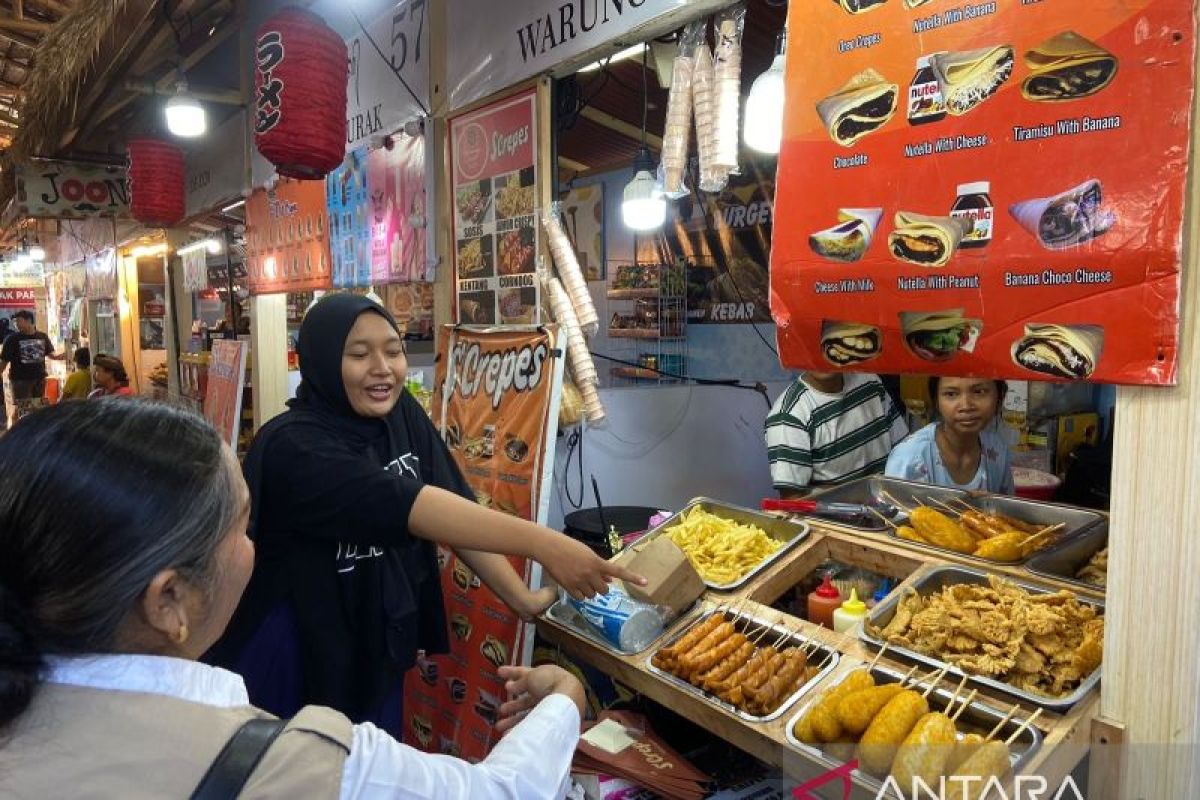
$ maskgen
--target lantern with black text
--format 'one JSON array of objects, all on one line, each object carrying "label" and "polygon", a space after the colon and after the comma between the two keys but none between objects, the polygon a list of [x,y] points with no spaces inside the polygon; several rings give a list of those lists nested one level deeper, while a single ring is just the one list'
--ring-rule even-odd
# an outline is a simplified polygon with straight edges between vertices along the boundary
[{"label": "lantern with black text", "polygon": [[345,42],[319,16],[300,8],[286,8],[259,26],[256,38],[254,133],[256,146],[260,153],[275,166],[280,175],[300,179],[322,179],[342,162],[345,152],[348,65]]},{"label": "lantern with black text", "polygon": [[186,214],[185,195],[185,160],[183,151],[172,144],[154,139],[143,138],[131,140],[128,144],[128,177],[131,215],[138,221],[150,227],[170,227],[182,220]]}]

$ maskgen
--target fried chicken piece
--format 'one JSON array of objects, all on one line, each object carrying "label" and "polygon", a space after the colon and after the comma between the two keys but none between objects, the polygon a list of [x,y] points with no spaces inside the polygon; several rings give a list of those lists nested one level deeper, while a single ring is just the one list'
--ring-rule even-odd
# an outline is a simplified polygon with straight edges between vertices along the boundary
[{"label": "fried chicken piece", "polygon": [[909,626],[915,613],[919,612],[924,606],[923,600],[917,592],[912,592],[900,602],[892,619],[883,629],[880,635],[884,640],[889,640],[893,637],[907,632]]},{"label": "fried chicken piece", "polygon": [[1046,658],[1040,653],[1027,643],[1022,642],[1016,659],[1014,668],[1017,672],[1036,675],[1041,673],[1046,667]]}]

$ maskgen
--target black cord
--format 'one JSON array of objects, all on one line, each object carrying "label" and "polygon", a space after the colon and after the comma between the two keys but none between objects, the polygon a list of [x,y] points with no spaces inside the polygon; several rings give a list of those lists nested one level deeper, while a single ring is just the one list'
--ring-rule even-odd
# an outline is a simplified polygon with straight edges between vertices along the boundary
[{"label": "black cord", "polygon": [[[585,490],[583,478],[583,427],[581,426],[568,436],[567,442],[568,446],[563,483],[564,489],[568,503],[576,510],[580,509],[583,503]],[[572,495],[570,484],[570,470],[572,458],[577,455],[578,459],[579,491],[579,499],[577,502]]]},{"label": "black cord", "polygon": [[648,115],[648,96],[647,65],[649,54],[649,44],[645,43],[643,49],[643,56],[641,73],[642,81],[642,105],[641,146],[645,148],[646,142]]},{"label": "black cord", "polygon": [[735,379],[709,379],[692,377],[655,368],[646,366],[640,363],[625,360],[591,351],[588,352],[594,357],[608,362],[641,369],[665,377],[687,383],[688,382],[704,386],[719,386],[754,391],[762,395],[769,409],[771,405],[766,386],[760,382],[752,385],[743,383]]},{"label": "black cord", "polygon": [[386,64],[420,108],[425,116],[429,116],[429,110],[415,93],[402,76],[400,72],[392,63],[365,27],[361,19],[355,10],[352,2],[346,5],[355,20],[361,32],[370,43],[381,58]]},{"label": "black cord", "polygon": [[[778,350],[766,338],[759,329],[758,324],[751,320],[750,323],[758,337],[769,350],[778,358]],[[725,272],[734,288],[740,300],[745,307],[748,303],[731,271],[727,266]]]}]

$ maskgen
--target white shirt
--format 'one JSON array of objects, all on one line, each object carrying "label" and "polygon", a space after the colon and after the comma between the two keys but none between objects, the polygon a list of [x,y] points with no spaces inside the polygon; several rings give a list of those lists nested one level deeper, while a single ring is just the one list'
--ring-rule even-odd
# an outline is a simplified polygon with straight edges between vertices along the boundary
[{"label": "white shirt", "polygon": [[[570,766],[579,735],[580,717],[575,704],[565,696],[555,694],[543,700],[501,740],[486,759],[475,765],[451,756],[428,754],[402,744],[370,723],[354,725],[351,749],[344,766],[340,797],[344,800],[432,800],[437,797],[470,800],[564,798],[570,786]],[[151,693],[222,708],[249,706],[249,698],[240,675],[193,661],[146,655],[112,655],[50,660],[48,682],[106,690]]]}]

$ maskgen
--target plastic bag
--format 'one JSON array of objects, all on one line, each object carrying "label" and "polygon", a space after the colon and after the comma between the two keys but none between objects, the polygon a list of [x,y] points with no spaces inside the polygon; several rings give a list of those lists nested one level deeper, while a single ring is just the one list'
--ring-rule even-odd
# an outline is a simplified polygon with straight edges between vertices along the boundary
[{"label": "plastic bag", "polygon": [[598,377],[592,357],[578,323],[574,308],[560,280],[550,275],[547,270],[540,274],[545,293],[549,300],[551,309],[565,341],[568,360],[574,382],[582,400],[583,415],[593,426],[598,426],[605,421],[606,415],[598,393]]},{"label": "plastic bag", "polygon": [[742,54],[742,38],[745,16],[745,7],[742,2],[721,12],[716,18],[714,60],[715,124],[715,143],[714,166],[730,171],[737,169],[740,135],[739,115],[740,99],[740,81]]},{"label": "plastic bag", "polygon": [[547,235],[547,242],[560,278],[575,312],[579,327],[586,337],[594,336],[599,331],[599,319],[573,246],[561,223],[561,203],[555,202],[542,212],[541,219],[543,227]]},{"label": "plastic bag", "polygon": [[694,56],[698,43],[703,37],[703,23],[693,22],[686,27],[680,39],[678,51],[674,60],[666,114],[661,160],[663,175],[663,191],[669,196],[679,196],[684,192],[683,179],[687,164],[690,131],[692,126],[692,83],[694,71]]},{"label": "plastic bag", "polygon": [[699,169],[699,188],[703,191],[713,193],[722,191],[728,183],[728,171],[716,167],[714,163],[716,155],[714,92],[714,66],[712,56],[707,42],[701,42],[697,49],[694,62],[693,89],[693,105],[697,142]]}]

